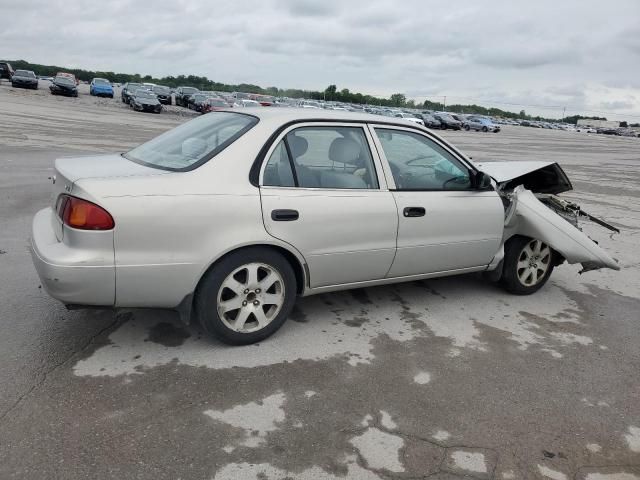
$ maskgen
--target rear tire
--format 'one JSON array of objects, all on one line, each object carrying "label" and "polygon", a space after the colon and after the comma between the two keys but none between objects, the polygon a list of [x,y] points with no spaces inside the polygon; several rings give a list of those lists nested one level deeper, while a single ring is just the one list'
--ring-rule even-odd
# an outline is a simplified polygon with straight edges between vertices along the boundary
[{"label": "rear tire", "polygon": [[465,125],[464,128],[466,131],[470,131],[470,127],[469,125]]},{"label": "rear tire", "polygon": [[296,283],[295,274],[289,262],[280,254],[268,248],[260,247],[252,247],[232,253],[221,260],[205,275],[198,288],[195,299],[195,312],[201,326],[210,335],[228,344],[243,345],[255,343],[267,338],[278,330],[286,320],[293,308],[296,298]]},{"label": "rear tire", "polygon": [[486,133],[487,131],[488,133],[488,129],[485,125],[482,129],[482,131]]},{"label": "rear tire", "polygon": [[554,268],[554,253],[551,247],[539,240],[521,236],[514,236],[505,243],[505,254],[501,282],[502,286],[509,292],[518,295],[529,295],[540,289],[548,280]]}]

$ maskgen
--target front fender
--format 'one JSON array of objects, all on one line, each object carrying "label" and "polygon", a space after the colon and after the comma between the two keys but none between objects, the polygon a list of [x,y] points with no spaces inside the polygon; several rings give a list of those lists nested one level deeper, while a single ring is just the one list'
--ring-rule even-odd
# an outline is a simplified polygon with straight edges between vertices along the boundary
[{"label": "front fender", "polygon": [[589,270],[597,268],[609,268],[620,271],[620,264],[585,234],[540,202],[533,193],[522,186],[518,186],[513,192],[513,214],[509,215],[505,227],[505,241],[513,235],[522,235],[542,240],[563,256],[569,264],[581,263]]}]

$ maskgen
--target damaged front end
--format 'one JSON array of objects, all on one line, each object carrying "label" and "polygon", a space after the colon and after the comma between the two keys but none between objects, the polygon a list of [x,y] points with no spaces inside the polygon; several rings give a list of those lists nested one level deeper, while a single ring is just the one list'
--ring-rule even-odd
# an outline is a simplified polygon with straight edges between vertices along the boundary
[{"label": "damaged front end", "polygon": [[557,194],[571,190],[572,186],[564,171],[556,162],[489,162],[476,165],[483,171],[492,177],[497,183],[497,189],[505,205],[505,226],[503,236],[503,243],[515,235],[521,235],[541,240],[550,246],[570,264],[580,263],[583,268],[580,273],[601,268],[620,269],[619,263],[580,230],[579,220],[586,219],[619,234],[619,229],[583,211],[579,205],[560,198]]}]

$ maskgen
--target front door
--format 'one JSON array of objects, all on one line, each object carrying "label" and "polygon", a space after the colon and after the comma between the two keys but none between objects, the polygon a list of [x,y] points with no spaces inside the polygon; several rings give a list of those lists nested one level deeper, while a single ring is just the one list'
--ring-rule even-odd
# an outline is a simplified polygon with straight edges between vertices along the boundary
[{"label": "front door", "polygon": [[471,269],[488,265],[499,249],[503,233],[504,211],[501,200],[495,191],[480,191],[472,188],[470,168],[444,145],[420,132],[385,126],[374,128],[376,143],[395,183],[392,193],[397,205],[399,220],[396,256],[388,276],[394,277]]},{"label": "front door", "polygon": [[269,234],[292,245],[304,256],[309,269],[310,287],[318,287],[359,282],[384,278],[391,266],[395,252],[398,223],[397,211],[392,194],[384,187],[378,158],[371,154],[370,133],[362,125],[308,124],[291,128],[285,132],[272,150],[262,170],[261,183],[261,194],[264,223]]}]

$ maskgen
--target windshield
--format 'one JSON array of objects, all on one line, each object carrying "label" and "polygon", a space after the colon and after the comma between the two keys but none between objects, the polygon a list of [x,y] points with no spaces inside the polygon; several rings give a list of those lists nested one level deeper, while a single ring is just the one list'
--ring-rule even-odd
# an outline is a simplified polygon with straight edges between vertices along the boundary
[{"label": "windshield", "polygon": [[110,85],[109,81],[108,81],[104,79],[97,78],[93,81],[95,85]]},{"label": "windshield", "polygon": [[151,99],[155,99],[156,97],[154,94],[144,89],[139,89],[135,91],[134,95],[139,98]]},{"label": "windshield", "polygon": [[226,112],[214,112],[185,123],[131,150],[122,156],[132,161],[156,168],[173,171],[190,170],[206,162],[240,137],[257,123],[258,119],[249,115]]},{"label": "windshield", "polygon": [[195,93],[199,91],[197,88],[191,87],[183,87],[182,90],[183,94],[191,94]]},{"label": "windshield", "polygon": [[154,92],[162,94],[168,94],[170,93],[170,89],[168,87],[162,86],[157,86],[153,88],[153,90]]},{"label": "windshield", "polygon": [[224,101],[225,100],[212,98],[208,100],[209,105],[215,106],[218,107],[226,107],[228,106],[226,102]]},{"label": "windshield", "polygon": [[55,82],[67,85],[75,85],[75,82],[69,78],[67,77],[59,76],[55,78]]},{"label": "windshield", "polygon": [[18,76],[29,77],[35,77],[35,75],[33,72],[29,71],[22,70],[19,70],[15,71],[14,75]]},{"label": "windshield", "polygon": [[134,91],[132,90],[134,90],[139,87],[141,87],[141,84],[137,83],[129,83],[128,85],[127,83],[126,89]]}]

